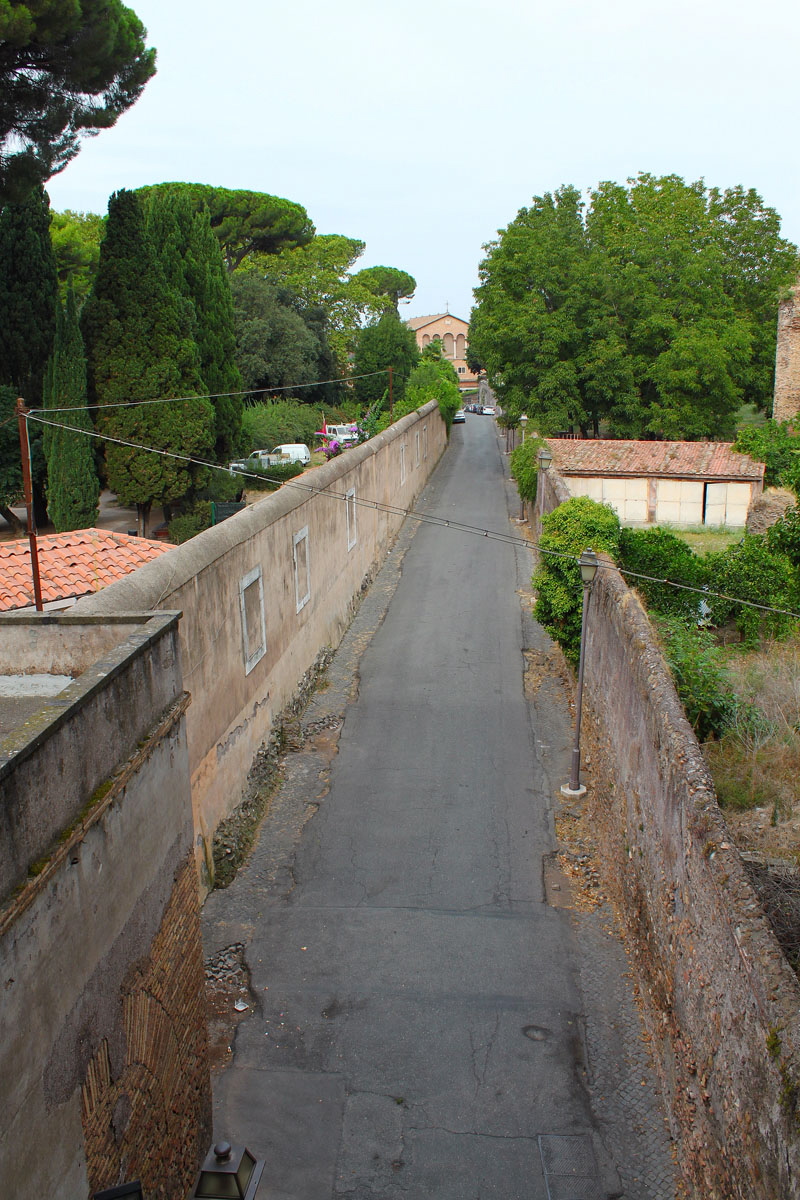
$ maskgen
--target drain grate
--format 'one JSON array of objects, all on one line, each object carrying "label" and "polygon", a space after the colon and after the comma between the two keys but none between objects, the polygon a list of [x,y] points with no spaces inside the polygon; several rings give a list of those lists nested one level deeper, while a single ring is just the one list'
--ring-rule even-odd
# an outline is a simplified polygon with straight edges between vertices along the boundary
[{"label": "drain grate", "polygon": [[588,1135],[551,1135],[539,1135],[538,1142],[547,1188],[548,1200],[607,1200],[607,1193],[599,1180],[596,1161],[591,1139]]}]

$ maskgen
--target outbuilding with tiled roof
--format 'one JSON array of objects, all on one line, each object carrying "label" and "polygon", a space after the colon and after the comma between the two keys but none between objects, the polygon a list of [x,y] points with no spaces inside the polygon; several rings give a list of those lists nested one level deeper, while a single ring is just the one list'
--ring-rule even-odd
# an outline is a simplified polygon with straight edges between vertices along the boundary
[{"label": "outbuilding with tiled roof", "polygon": [[[171,549],[170,544],[106,530],[91,528],[58,534],[44,535],[37,538],[37,552],[43,603],[46,610],[69,608],[79,597],[96,592]],[[35,605],[29,539],[25,537],[0,542],[0,612],[31,608]]]},{"label": "outbuilding with tiled roof", "polygon": [[671,524],[678,526],[708,525],[744,528],[750,503],[763,491],[764,465],[734,450],[730,443],[645,441],[593,439],[554,439],[547,442],[553,456],[553,466],[563,478],[572,495],[584,495],[614,507],[625,525]]}]

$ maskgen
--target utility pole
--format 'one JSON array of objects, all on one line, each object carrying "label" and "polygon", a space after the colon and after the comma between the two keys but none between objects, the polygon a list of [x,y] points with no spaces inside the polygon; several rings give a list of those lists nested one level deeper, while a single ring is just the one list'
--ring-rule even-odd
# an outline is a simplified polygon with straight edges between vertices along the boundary
[{"label": "utility pole", "polygon": [[24,492],[26,505],[28,533],[31,557],[31,567],[36,611],[42,612],[43,608],[33,501],[31,471],[30,450],[26,417],[28,412],[22,398],[18,398],[16,408],[18,421]]}]

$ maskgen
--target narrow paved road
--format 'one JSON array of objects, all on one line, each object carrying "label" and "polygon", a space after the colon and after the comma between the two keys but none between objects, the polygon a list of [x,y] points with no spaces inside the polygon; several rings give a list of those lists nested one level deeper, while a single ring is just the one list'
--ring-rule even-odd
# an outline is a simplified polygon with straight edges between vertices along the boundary
[{"label": "narrow paved road", "polygon": [[[547,903],[543,866],[554,849],[552,805],[568,773],[571,730],[568,708],[555,678],[527,697],[522,683],[526,648],[545,661],[546,641],[522,600],[531,569],[527,551],[487,538],[423,523],[406,530],[368,605],[341,653],[343,678],[358,661],[358,697],[348,704],[326,796],[318,796],[323,757],[311,753],[269,815],[251,862],[228,891],[211,896],[203,913],[207,951],[242,942],[251,976],[253,1010],[237,1028],[232,1064],[215,1078],[215,1131],[267,1156],[262,1200],[423,1200],[588,1200],[619,1195],[634,1200],[673,1200],[668,1142],[624,977],[625,956],[600,925]],[[450,445],[418,508],[479,527],[509,533],[509,491],[493,419],[468,415],[467,425],[454,427]],[[307,724],[337,707],[336,685],[329,698],[322,692],[306,715]]]}]

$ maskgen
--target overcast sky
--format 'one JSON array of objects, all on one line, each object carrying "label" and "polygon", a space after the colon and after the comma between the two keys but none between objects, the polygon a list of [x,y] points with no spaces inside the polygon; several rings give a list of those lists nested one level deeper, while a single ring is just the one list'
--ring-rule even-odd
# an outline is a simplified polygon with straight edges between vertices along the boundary
[{"label": "overcast sky", "polygon": [[384,264],[410,271],[418,289],[404,317],[449,310],[468,319],[483,246],[533,197],[570,182],[584,191],[607,179],[622,182],[639,171],[705,179],[709,185],[754,187],[782,217],[784,235],[800,243],[800,181],[796,107],[800,18],[799,0],[546,0],[297,0],[293,3],[258,0],[130,0],[158,51],[158,72],[135,107],[113,129],[85,142],[75,162],[47,184],[53,208],[105,212],[109,195],[117,189],[172,179],[265,191],[302,203],[320,233],[342,233],[367,242],[361,266]]}]

